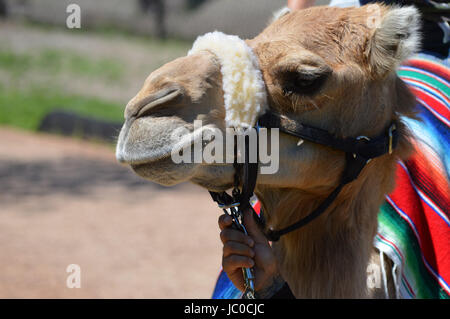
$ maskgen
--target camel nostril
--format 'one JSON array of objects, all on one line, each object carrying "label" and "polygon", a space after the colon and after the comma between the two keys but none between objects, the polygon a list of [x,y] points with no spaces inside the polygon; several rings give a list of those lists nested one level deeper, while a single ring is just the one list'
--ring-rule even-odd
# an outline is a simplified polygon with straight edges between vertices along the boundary
[{"label": "camel nostril", "polygon": [[158,91],[128,106],[125,117],[128,118],[138,118],[146,116],[163,106],[169,102],[173,102],[177,97],[181,96],[182,92],[181,88],[177,87],[170,87]]}]

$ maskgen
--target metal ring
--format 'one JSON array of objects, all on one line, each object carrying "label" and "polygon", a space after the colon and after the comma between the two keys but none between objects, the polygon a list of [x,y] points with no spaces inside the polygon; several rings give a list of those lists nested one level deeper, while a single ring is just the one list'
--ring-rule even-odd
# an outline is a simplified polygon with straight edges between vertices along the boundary
[{"label": "metal ring", "polygon": [[393,150],[393,134],[392,134],[397,128],[394,122],[389,128],[388,132],[389,138],[388,153],[391,154],[392,154]]},{"label": "metal ring", "polygon": [[363,139],[367,141],[368,141],[372,140],[368,137],[366,136],[359,136],[355,138],[357,139],[355,140],[359,140],[358,141]]},{"label": "metal ring", "polygon": [[240,206],[240,202],[234,202],[236,203],[227,204],[229,205],[225,204],[219,204],[219,206],[218,204],[219,208],[223,209],[227,209],[231,208],[238,207]]}]

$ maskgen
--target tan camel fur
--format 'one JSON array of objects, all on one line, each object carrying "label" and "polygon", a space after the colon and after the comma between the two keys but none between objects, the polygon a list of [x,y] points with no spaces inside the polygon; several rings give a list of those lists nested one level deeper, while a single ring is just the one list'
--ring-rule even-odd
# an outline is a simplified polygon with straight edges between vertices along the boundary
[{"label": "tan camel fur", "polygon": [[[373,241],[377,228],[377,214],[386,194],[394,187],[394,171],[397,160],[408,156],[410,150],[409,135],[399,116],[413,117],[414,98],[395,72],[398,65],[417,51],[418,41],[419,16],[416,8],[393,8],[377,5],[375,7],[347,8],[316,7],[286,14],[272,23],[257,37],[246,41],[256,54],[266,87],[269,108],[300,122],[327,130],[339,137],[377,136],[384,132],[393,120],[399,120],[399,143],[393,154],[387,154],[373,160],[365,167],[358,179],[346,186],[338,197],[322,216],[302,229],[289,234],[273,245],[282,275],[298,298],[367,298],[377,294],[367,289],[367,269],[373,250]],[[193,131],[193,121],[198,119],[223,131],[225,114],[220,63],[214,54],[206,50],[172,61],[150,74],[139,93],[128,103],[125,112],[126,121],[120,135],[117,151],[118,160],[131,166],[137,174],[163,185],[173,185],[187,180],[211,190],[225,190],[233,186],[233,164],[173,164],[170,155],[171,143],[170,133],[181,126]],[[337,185],[345,164],[345,156],[343,152],[308,142],[297,145],[298,140],[286,134],[280,134],[280,165],[277,174],[259,175],[255,192],[261,200],[268,226],[279,229],[291,224],[312,211]]]}]

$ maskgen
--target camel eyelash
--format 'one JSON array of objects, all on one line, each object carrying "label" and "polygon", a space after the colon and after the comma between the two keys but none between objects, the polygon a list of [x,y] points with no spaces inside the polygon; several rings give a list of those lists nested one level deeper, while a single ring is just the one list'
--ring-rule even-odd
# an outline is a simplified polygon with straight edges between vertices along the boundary
[{"label": "camel eyelash", "polygon": [[295,72],[285,72],[282,76],[281,80],[282,86],[281,84],[283,95],[288,97],[294,95],[310,96],[316,94],[321,88],[325,82],[328,77],[328,73],[320,74],[310,74]]}]

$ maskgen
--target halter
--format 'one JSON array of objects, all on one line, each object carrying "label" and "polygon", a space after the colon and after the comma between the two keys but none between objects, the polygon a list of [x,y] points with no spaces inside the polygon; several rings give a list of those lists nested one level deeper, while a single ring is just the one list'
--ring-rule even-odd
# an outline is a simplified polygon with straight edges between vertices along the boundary
[{"label": "halter", "polygon": [[[374,158],[387,154],[391,154],[398,143],[398,133],[396,121],[392,122],[386,131],[374,138],[363,136],[343,138],[338,138],[326,131],[316,127],[308,126],[290,119],[285,116],[268,111],[258,119],[258,127],[277,128],[287,134],[318,144],[326,146],[345,152],[346,158],[346,164],[338,185],[318,207],[305,217],[290,225],[279,230],[270,229],[264,234],[268,240],[274,242],[279,240],[282,236],[302,228],[323,214],[338,196],[344,186],[355,180],[366,165]],[[245,161],[241,167],[235,160],[234,188],[231,196],[224,192],[219,193],[210,191],[212,198],[224,212],[232,217],[234,227],[248,234],[243,224],[243,211],[250,208],[257,223],[264,232],[265,224],[262,214],[258,217],[250,203],[256,183],[258,172],[258,163],[249,163],[249,139],[246,135],[245,144]],[[253,270],[249,268],[243,268],[245,286],[244,298],[251,299],[255,298]],[[239,190],[241,171],[242,169],[242,191]]]},{"label": "halter", "polygon": [[[365,166],[374,158],[387,154],[391,154],[398,143],[398,135],[397,124],[394,120],[381,135],[371,138],[364,136],[341,138],[335,136],[325,130],[298,122],[283,115],[272,112],[267,107],[265,87],[258,65],[257,59],[250,48],[244,41],[235,36],[229,36],[219,32],[213,32],[198,38],[189,54],[195,53],[201,50],[209,50],[217,56],[221,64],[221,69],[223,77],[223,89],[225,94],[226,124],[230,126],[256,127],[277,128],[284,133],[337,150],[344,151],[346,158],[346,164],[338,185],[319,206],[305,217],[290,225],[279,230],[270,229],[264,234],[269,241],[278,241],[282,236],[302,228],[323,214],[338,196],[344,186],[356,179]],[[235,149],[234,176],[234,187],[231,196],[225,192],[210,192],[212,198],[224,212],[233,218],[233,227],[247,233],[243,223],[243,212],[247,209],[251,209],[257,223],[264,231],[266,227],[263,216],[258,217],[251,206],[250,201],[254,191],[258,174],[258,163],[250,163],[249,148],[249,137],[245,135],[245,155],[244,164],[237,163],[237,153]],[[253,272],[251,268],[243,268],[245,287],[244,297],[249,299],[255,297]],[[230,99],[233,95],[236,99]]]},{"label": "halter", "polygon": [[346,156],[346,163],[345,168],[340,179],[340,183],[316,209],[308,215],[291,225],[279,230],[270,230],[265,236],[271,241],[278,241],[281,236],[303,227],[321,215],[332,203],[336,198],[344,186],[357,178],[365,166],[374,158],[387,154],[392,154],[393,150],[398,145],[398,136],[397,125],[395,121],[391,123],[387,130],[380,135],[374,138],[370,138],[366,136],[359,136],[355,138],[350,137],[346,138],[338,138],[334,136],[327,131],[300,123],[278,114],[267,112],[258,121],[259,126],[269,128],[278,128],[284,133],[295,136],[308,141],[330,147],[336,150],[344,151]]},{"label": "halter", "polygon": [[[322,129],[300,123],[285,116],[268,111],[258,119],[258,127],[273,128],[277,128],[284,133],[321,145],[327,146],[333,149],[343,151],[346,157],[346,164],[338,185],[318,207],[305,217],[294,223],[280,230],[275,230],[271,229],[265,233],[267,239],[271,241],[277,241],[284,235],[299,229],[305,226],[324,213],[337,197],[344,186],[355,180],[366,165],[374,158],[379,157],[385,154],[392,154],[393,150],[398,145],[398,135],[397,124],[394,120],[390,125],[382,134],[374,138],[370,138],[366,136],[339,138]],[[240,170],[235,162],[235,183],[232,197],[225,192],[220,193],[210,192],[213,200],[217,202],[221,208],[226,207],[233,207],[242,210],[252,208],[250,204],[250,199],[253,195],[254,190],[258,173],[258,163],[249,163],[249,159],[248,150],[249,150],[248,139],[245,139],[245,146],[246,153],[243,165],[242,193],[239,189]],[[265,226],[262,220],[258,218],[258,224]]]}]

